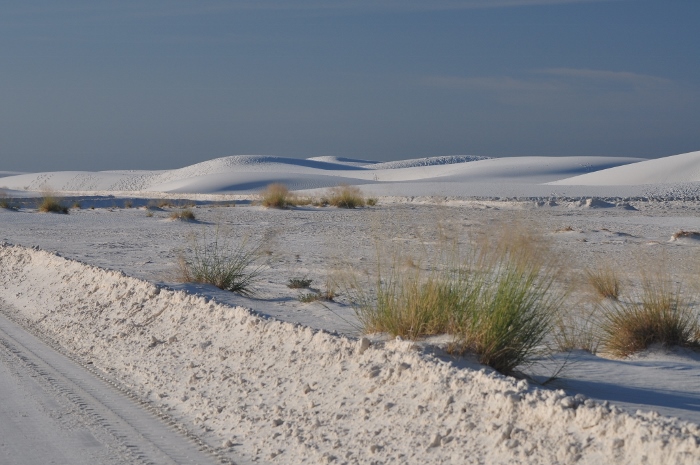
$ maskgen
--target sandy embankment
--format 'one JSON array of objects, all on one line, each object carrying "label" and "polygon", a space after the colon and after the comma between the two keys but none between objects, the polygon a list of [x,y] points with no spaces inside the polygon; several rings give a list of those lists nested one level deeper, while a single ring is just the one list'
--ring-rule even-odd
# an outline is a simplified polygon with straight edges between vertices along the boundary
[{"label": "sandy embankment", "polygon": [[107,372],[141,396],[166,411],[210,444],[268,463],[541,463],[692,464],[700,454],[700,428],[652,415],[630,415],[613,408],[555,392],[535,389],[524,382],[481,371],[458,369],[415,350],[410,342],[396,341],[381,348],[300,326],[261,318],[247,309],[226,307],[197,296],[161,289],[150,283],[35,250],[7,245],[0,246],[0,297],[16,309],[14,317]]}]

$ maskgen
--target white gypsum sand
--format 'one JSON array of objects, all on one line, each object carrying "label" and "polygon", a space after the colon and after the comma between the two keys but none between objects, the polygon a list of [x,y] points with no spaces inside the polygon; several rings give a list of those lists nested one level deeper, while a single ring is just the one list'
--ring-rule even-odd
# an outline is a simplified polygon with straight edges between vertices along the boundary
[{"label": "white gypsum sand", "polygon": [[693,463],[700,452],[697,441],[700,428],[651,415],[634,415],[562,392],[531,388],[528,383],[481,371],[458,368],[417,352],[411,342],[393,341],[380,348],[297,325],[262,318],[243,308],[222,306],[202,297],[164,290],[146,282],[39,251],[2,246],[3,300],[12,301],[19,321],[56,339],[60,344],[118,378],[124,384],[177,419],[198,428],[205,440],[235,447],[242,455],[287,463],[316,463],[323,459],[357,464],[372,461],[415,463],[452,461],[502,463],[644,463]]},{"label": "white gypsum sand", "polygon": [[[360,355],[354,314],[341,295],[338,303],[301,304],[284,284],[291,277],[309,275],[317,288],[339,267],[373,268],[373,237],[381,237],[413,251],[432,239],[438,222],[451,231],[486,231],[500,224],[534,223],[564,256],[570,268],[581,271],[603,256],[630,270],[640,267],[640,255],[658,264],[665,258],[673,265],[674,279],[683,280],[694,272],[696,241],[669,241],[678,230],[699,231],[695,179],[630,186],[551,186],[543,184],[587,172],[632,169],[649,162],[626,159],[494,159],[466,161],[459,158],[396,162],[392,165],[333,158],[298,161],[276,157],[228,157],[169,172],[51,173],[5,177],[11,198],[39,195],[23,188],[50,185],[58,194],[79,193],[87,209],[66,215],[34,215],[26,199],[20,212],[0,210],[0,240],[47,249],[86,263],[77,263],[43,252],[7,246],[0,251],[2,296],[16,311],[13,316],[110,373],[141,396],[164,409],[216,447],[232,444],[243,455],[274,463],[350,462],[567,463],[579,456],[579,463],[693,463],[698,453],[698,390],[692,385],[700,366],[693,353],[650,351],[633,360],[610,361],[584,353],[554,357],[578,361],[565,369],[557,392],[476,369],[473,363],[431,355],[404,341],[376,342]],[[239,235],[278,231],[257,299],[247,299],[204,286],[174,285],[166,273],[190,235],[213,229],[219,223]],[[125,199],[93,196],[124,195],[133,200],[151,197],[187,197],[196,200],[246,197],[269,181],[286,180],[314,194],[347,179],[380,198],[380,208],[352,211],[308,208],[284,211],[255,208],[193,208],[200,223],[169,222],[165,211],[148,218],[143,210],[99,208],[124,205]],[[576,392],[618,402],[628,413],[575,397]],[[126,275],[164,283],[205,297],[164,290]],[[686,423],[646,413],[635,414],[636,409],[652,409],[693,421]],[[689,172],[690,155],[668,159],[684,161],[678,171]],[[351,340],[308,327],[350,335]],[[291,324],[262,318],[267,314]],[[89,265],[124,271],[105,271]]]}]

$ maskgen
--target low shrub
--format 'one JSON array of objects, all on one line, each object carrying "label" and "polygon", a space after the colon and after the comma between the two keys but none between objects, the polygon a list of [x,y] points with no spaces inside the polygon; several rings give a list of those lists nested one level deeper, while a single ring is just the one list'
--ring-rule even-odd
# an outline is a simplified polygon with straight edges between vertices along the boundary
[{"label": "low shrub", "polygon": [[181,254],[178,261],[180,279],[184,282],[191,282],[211,284],[221,289],[249,296],[254,293],[253,286],[262,272],[263,266],[260,262],[262,256],[261,251],[266,241],[267,235],[258,242],[251,242],[246,238],[237,242],[222,236],[217,226],[213,241],[207,241],[206,235],[203,234],[201,240],[197,237],[193,237],[193,243],[189,254]]},{"label": "low shrub", "polygon": [[295,197],[291,194],[286,186],[280,183],[275,183],[267,186],[260,194],[262,205],[269,208],[275,208],[284,209],[296,205]]},{"label": "low shrub", "polygon": [[676,346],[697,347],[700,342],[698,316],[687,300],[683,298],[679,288],[673,288],[664,278],[642,278],[641,293],[628,302],[617,301],[603,308],[600,326],[603,333],[603,347],[614,356],[625,357],[645,349],[654,344],[661,344],[665,346]]},{"label": "low shrub", "polygon": [[370,197],[371,198],[367,198],[366,203],[369,206],[376,206],[378,201],[376,198]]},{"label": "low shrub", "polygon": [[170,218],[174,220],[189,221],[195,221],[196,219],[195,214],[189,209],[184,209],[186,210],[176,211],[172,213],[171,212]]},{"label": "low shrub", "polygon": [[336,207],[352,209],[358,207],[363,207],[366,203],[361,191],[357,186],[341,185],[330,189],[328,200],[329,204]]}]

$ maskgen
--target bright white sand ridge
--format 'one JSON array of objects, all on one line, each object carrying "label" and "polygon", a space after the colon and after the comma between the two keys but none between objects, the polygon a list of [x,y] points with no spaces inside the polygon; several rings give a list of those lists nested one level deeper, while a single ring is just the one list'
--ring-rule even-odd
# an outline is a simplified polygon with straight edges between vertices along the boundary
[{"label": "bright white sand ridge", "polygon": [[587,174],[577,176],[550,183],[556,185],[634,185],[668,183],[700,182],[700,151],[644,161],[628,165],[615,167]]},{"label": "bright white sand ridge", "polygon": [[292,324],[264,319],[243,308],[228,307],[197,296],[161,289],[150,283],[43,252],[5,244],[0,247],[0,297],[14,308],[14,317],[30,327],[49,335],[62,345],[97,366],[193,429],[211,444],[235,450],[245,456],[272,463],[366,463],[641,464],[695,464],[700,454],[700,427],[652,415],[632,415],[596,403],[530,387],[527,382],[466,368],[458,369],[415,350],[410,342],[394,341],[381,348]]},{"label": "bright white sand ridge", "polygon": [[[3,177],[0,186],[11,190],[95,193],[118,193],[125,195],[136,193],[221,194],[248,194],[258,192],[268,184],[279,182],[286,184],[291,190],[306,190],[332,187],[340,184],[369,185],[377,195],[402,195],[475,195],[468,190],[472,184],[518,184],[535,185],[641,161],[636,158],[604,157],[541,157],[491,158],[471,156],[442,156],[380,163],[333,157],[298,159],[269,156],[242,155],[219,158],[178,169],[159,171],[115,171],[95,172],[73,171],[11,175]],[[404,185],[409,182],[424,186]],[[438,189],[435,183],[442,184]]]}]

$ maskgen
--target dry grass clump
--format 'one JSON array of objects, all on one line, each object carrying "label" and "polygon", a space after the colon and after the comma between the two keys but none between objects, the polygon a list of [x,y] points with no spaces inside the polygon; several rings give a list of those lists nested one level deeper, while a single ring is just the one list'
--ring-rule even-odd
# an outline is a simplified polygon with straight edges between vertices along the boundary
[{"label": "dry grass clump", "polygon": [[309,303],[319,301],[333,301],[336,295],[331,291],[328,290],[324,291],[318,291],[306,293],[302,293],[298,296],[298,300],[303,303]]},{"label": "dry grass clump", "polygon": [[246,295],[252,295],[254,284],[262,272],[263,266],[260,262],[262,255],[261,251],[266,243],[267,235],[255,243],[246,238],[236,242],[229,238],[222,236],[217,226],[213,240],[209,241],[204,233],[201,238],[194,236],[192,246],[188,254],[183,254],[179,257],[178,264],[179,276],[182,282],[191,282],[211,284],[221,289]]},{"label": "dry grass clump", "polygon": [[690,231],[680,230],[673,234],[670,241],[674,241],[685,238],[690,239],[700,240],[700,232],[694,231]]},{"label": "dry grass clump", "polygon": [[41,200],[38,206],[38,211],[46,213],[54,213],[67,214],[69,213],[69,209],[61,204],[61,203],[58,199],[51,195],[45,195]]},{"label": "dry grass clump", "polygon": [[16,211],[18,209],[11,198],[7,195],[7,193],[1,190],[0,191],[0,208],[10,210]]},{"label": "dry grass clump", "polygon": [[309,287],[313,281],[312,279],[304,278],[291,278],[288,282],[287,287],[291,289],[304,289]]},{"label": "dry grass clump", "polygon": [[269,208],[275,208],[284,209],[297,204],[295,197],[284,184],[278,183],[274,183],[267,186],[260,194],[262,205]]},{"label": "dry grass clump", "polygon": [[563,294],[551,288],[557,273],[548,261],[549,256],[539,242],[531,236],[511,229],[511,234],[498,238],[490,237],[467,258],[454,249],[440,254],[446,258],[441,265],[427,269],[420,266],[406,269],[400,268],[401,259],[395,255],[387,272],[380,264],[376,281],[369,291],[358,282],[348,287],[359,319],[365,332],[384,332],[411,339],[438,334],[451,334],[455,338],[450,350],[456,353],[472,352],[478,356],[480,361],[504,373],[513,373],[517,367],[527,364],[544,350],[543,340],[551,333]]},{"label": "dry grass clump", "polygon": [[645,349],[654,344],[661,344],[665,346],[675,346],[698,347],[700,340],[700,328],[697,314],[686,299],[681,296],[680,287],[674,288],[666,279],[642,277],[641,292],[633,301],[627,302],[618,301],[604,308],[600,325],[603,335],[603,346],[611,354],[618,357],[625,357]]},{"label": "dry grass clump", "polygon": [[330,205],[341,208],[347,208],[351,209],[365,206],[366,202],[361,190],[356,186],[342,185],[330,189],[329,195],[327,200]]},{"label": "dry grass clump", "polygon": [[588,283],[598,296],[605,299],[618,300],[620,295],[621,285],[621,281],[615,269],[609,266],[605,266],[597,269],[589,269],[585,270],[585,275]]},{"label": "dry grass clump", "polygon": [[195,221],[196,219],[195,214],[189,209],[184,209],[186,210],[176,211],[172,213],[171,212],[170,218],[174,220],[189,221]]}]

